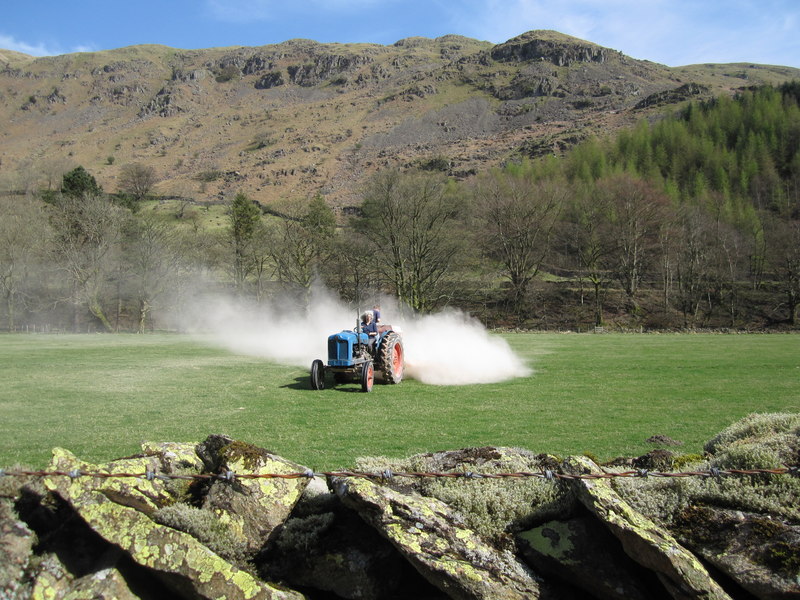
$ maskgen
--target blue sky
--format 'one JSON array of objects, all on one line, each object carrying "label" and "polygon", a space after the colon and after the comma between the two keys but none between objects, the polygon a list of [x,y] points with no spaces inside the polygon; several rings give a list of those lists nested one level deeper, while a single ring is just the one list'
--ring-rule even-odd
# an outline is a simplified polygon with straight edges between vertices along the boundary
[{"label": "blue sky", "polygon": [[117,48],[136,44],[153,43],[187,49],[226,46],[255,46],[277,43],[294,38],[306,38],[324,42],[366,42],[389,44],[409,36],[436,37],[451,33],[499,43],[532,29],[552,29],[621,51],[630,56],[674,66],[707,62],[749,62],[800,67],[800,0],[158,0],[0,0],[0,47],[39,56]]}]

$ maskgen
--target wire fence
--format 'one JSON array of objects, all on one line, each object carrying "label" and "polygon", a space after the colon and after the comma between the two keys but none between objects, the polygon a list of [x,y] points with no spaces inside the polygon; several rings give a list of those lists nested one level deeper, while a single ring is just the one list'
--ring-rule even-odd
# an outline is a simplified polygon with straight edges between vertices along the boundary
[{"label": "wire fence", "polygon": [[712,468],[707,470],[680,472],[664,472],[641,469],[624,471],[581,474],[564,473],[556,471],[493,473],[466,471],[434,472],[395,472],[389,469],[379,472],[341,471],[327,471],[319,472],[311,470],[289,473],[238,473],[229,470],[218,473],[196,474],[165,474],[150,470],[140,473],[114,473],[82,471],[78,469],[67,471],[43,471],[9,470],[0,469],[0,477],[32,477],[37,478],[54,477],[110,479],[115,478],[130,478],[150,481],[189,480],[207,481],[216,480],[231,482],[237,480],[270,479],[306,479],[336,477],[388,481],[398,478],[431,478],[472,480],[487,479],[539,479],[551,481],[564,480],[592,480],[622,478],[677,478],[696,477],[717,479],[726,476],[763,475],[788,475],[792,477],[800,476],[800,466],[786,466],[782,468],[763,469],[722,469]]}]

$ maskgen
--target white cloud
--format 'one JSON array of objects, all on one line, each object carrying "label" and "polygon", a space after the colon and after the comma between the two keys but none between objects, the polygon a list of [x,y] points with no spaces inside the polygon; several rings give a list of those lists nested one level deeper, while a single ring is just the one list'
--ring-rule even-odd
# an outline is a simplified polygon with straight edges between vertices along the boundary
[{"label": "white cloud", "polygon": [[78,52],[94,52],[98,51],[98,47],[93,44],[84,44],[73,47],[70,51],[71,53],[73,52],[77,53]]},{"label": "white cloud", "polygon": [[800,4],[792,0],[734,0],[723,2],[700,2],[688,0],[573,0],[569,3],[557,0],[466,0],[457,5],[445,6],[452,26],[468,36],[500,43],[529,30],[550,29],[618,50],[635,58],[652,60],[674,66],[703,62],[726,62],[747,61],[797,65],[798,47],[796,32],[800,15]]},{"label": "white cloud", "polygon": [[48,56],[60,54],[61,52],[57,51],[42,44],[31,44],[17,39],[11,36],[0,34],[0,48],[23,53],[34,56]]},{"label": "white cloud", "polygon": [[645,3],[638,0],[575,0],[568,4],[557,0],[471,0],[468,7],[445,6],[455,27],[469,35],[497,43],[503,42],[526,31],[537,29],[549,29],[593,42],[600,32],[612,27],[622,31],[634,29],[635,35],[641,35],[641,27],[631,28],[631,17],[638,15],[652,26],[651,13],[663,5],[661,0]]},{"label": "white cloud", "polygon": [[38,57],[45,56],[54,56],[67,53],[86,52],[92,52],[97,51],[97,46],[90,44],[77,45],[72,48],[67,50],[57,47],[48,46],[42,43],[34,44],[18,40],[12,36],[0,34],[0,48],[14,51]]}]

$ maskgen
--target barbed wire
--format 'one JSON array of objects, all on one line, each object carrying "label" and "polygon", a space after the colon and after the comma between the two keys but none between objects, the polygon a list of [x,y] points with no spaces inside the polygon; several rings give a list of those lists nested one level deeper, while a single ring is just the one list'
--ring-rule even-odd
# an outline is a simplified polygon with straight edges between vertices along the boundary
[{"label": "barbed wire", "polygon": [[763,469],[723,469],[713,468],[706,470],[679,472],[664,472],[641,469],[617,472],[605,471],[601,473],[574,474],[555,471],[494,473],[467,471],[433,472],[418,471],[414,472],[395,472],[389,469],[379,472],[341,471],[325,471],[319,472],[309,469],[303,472],[283,473],[239,473],[229,470],[218,473],[194,474],[163,474],[149,469],[142,473],[111,473],[84,471],[77,469],[66,471],[46,471],[10,470],[0,469],[0,478],[7,477],[68,477],[74,480],[85,477],[101,479],[120,478],[132,478],[150,481],[189,480],[218,480],[232,482],[236,480],[271,479],[306,479],[334,477],[390,481],[395,478],[430,478],[475,480],[484,479],[523,479],[534,478],[552,481],[559,480],[590,480],[624,478],[676,478],[697,477],[718,479],[723,476],[756,475],[789,475],[793,477],[800,477],[800,466],[786,466],[782,468]]}]

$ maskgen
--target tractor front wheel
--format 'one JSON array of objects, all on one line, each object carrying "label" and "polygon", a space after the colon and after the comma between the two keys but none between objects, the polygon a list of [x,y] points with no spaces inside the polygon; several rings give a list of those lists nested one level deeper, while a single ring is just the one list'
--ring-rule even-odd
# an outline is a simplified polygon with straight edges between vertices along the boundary
[{"label": "tractor front wheel", "polygon": [[314,390],[323,390],[325,386],[324,375],[324,365],[322,360],[317,359],[312,362],[310,375],[311,387]]},{"label": "tractor front wheel", "polygon": [[363,392],[369,392],[372,390],[374,383],[374,367],[372,361],[368,361],[363,364],[361,374],[361,387]]}]

